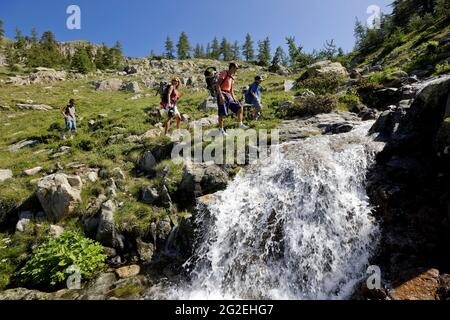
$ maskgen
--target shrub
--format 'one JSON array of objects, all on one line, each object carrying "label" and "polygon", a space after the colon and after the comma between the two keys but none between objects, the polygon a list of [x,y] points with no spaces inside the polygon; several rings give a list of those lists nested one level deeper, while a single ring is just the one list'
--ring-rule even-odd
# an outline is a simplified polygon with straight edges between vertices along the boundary
[{"label": "shrub", "polygon": [[431,40],[433,41],[428,41],[426,45],[427,52],[431,53],[435,53],[437,51],[439,44],[439,42],[435,41]]},{"label": "shrub", "polygon": [[287,110],[287,117],[297,117],[312,116],[323,113],[329,113],[336,109],[337,105],[337,100],[335,96],[330,94],[324,95],[312,96],[297,98],[292,107]]},{"label": "shrub", "polygon": [[304,80],[300,80],[297,85],[302,90],[308,89],[312,91],[316,94],[322,95],[327,94],[335,93],[339,87],[339,86],[343,84],[344,80],[343,79],[332,74],[322,74],[314,77],[310,77]]},{"label": "shrub", "polygon": [[354,92],[349,92],[349,93],[342,95],[338,97],[338,102],[337,109],[345,111],[351,110],[353,106],[357,106],[362,104],[361,103],[359,96]]},{"label": "shrub", "polygon": [[450,72],[450,65],[448,61],[445,61],[445,62],[441,64],[437,64],[436,66],[435,75],[439,75],[445,73]]},{"label": "shrub", "polygon": [[408,30],[411,32],[417,31],[421,29],[424,25],[422,18],[419,14],[415,13],[417,14],[412,15],[409,22],[408,23]]},{"label": "shrub", "polygon": [[384,49],[382,55],[386,55],[392,51],[396,48],[401,46],[405,41],[405,36],[403,30],[399,27],[396,28],[396,29],[390,36],[385,39],[384,44]]},{"label": "shrub", "polygon": [[16,275],[17,281],[20,284],[35,287],[45,287],[50,288],[62,284],[72,273],[68,272],[69,266],[75,266],[79,268],[81,277],[86,279],[91,277],[96,274],[99,269],[102,268],[106,257],[103,253],[103,247],[99,244],[77,233],[70,231],[66,231],[58,238],[50,238],[44,243],[36,248],[33,252],[33,256]]}]

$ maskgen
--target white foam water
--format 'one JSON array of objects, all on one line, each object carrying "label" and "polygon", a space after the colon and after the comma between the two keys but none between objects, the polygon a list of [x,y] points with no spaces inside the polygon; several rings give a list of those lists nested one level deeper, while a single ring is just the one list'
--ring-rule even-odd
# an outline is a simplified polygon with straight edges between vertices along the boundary
[{"label": "white foam water", "polygon": [[196,218],[200,227],[195,254],[185,265],[191,275],[189,283],[179,285],[171,290],[170,297],[177,299],[344,299],[353,293],[355,285],[365,277],[369,259],[376,248],[379,227],[372,215],[365,188],[366,173],[376,154],[383,147],[366,134],[373,122],[366,122],[347,134],[320,136],[280,145],[278,150],[268,159],[243,171],[224,191],[217,194],[217,200],[200,209]]}]

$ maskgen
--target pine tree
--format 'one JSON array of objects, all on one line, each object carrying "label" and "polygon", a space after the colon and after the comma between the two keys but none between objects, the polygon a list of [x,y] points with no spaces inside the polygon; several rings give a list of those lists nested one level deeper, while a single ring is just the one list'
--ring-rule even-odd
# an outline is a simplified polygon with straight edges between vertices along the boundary
[{"label": "pine tree", "polygon": [[45,31],[42,35],[40,40],[38,44],[32,45],[31,49],[27,53],[27,65],[30,67],[37,67],[39,66],[51,68],[56,67],[66,66],[67,62],[65,58],[60,51],[54,35],[51,31]]},{"label": "pine tree", "polygon": [[220,50],[222,58],[225,61],[231,61],[232,59],[232,51],[231,46],[225,37],[223,37],[220,47]]},{"label": "pine tree", "polygon": [[94,70],[95,68],[93,63],[90,58],[86,47],[80,46],[82,47],[77,48],[77,49],[74,55],[71,60],[71,68],[81,73],[86,74]]},{"label": "pine tree", "polygon": [[246,37],[244,45],[242,47],[242,51],[245,61],[249,62],[254,60],[255,53],[254,50],[254,44],[250,34],[247,34]]},{"label": "pine tree", "polygon": [[37,44],[39,40],[38,37],[38,33],[36,29],[37,28],[33,28],[32,27],[31,36],[30,40],[33,45]]},{"label": "pine tree", "polygon": [[[447,18],[445,19],[450,18],[450,0],[436,0],[435,9],[436,14],[440,17]],[[0,29],[1,31],[1,26]]]},{"label": "pine tree", "polygon": [[267,37],[265,40],[261,41],[260,40],[258,44],[259,46],[258,60],[258,64],[262,66],[269,66],[271,60],[271,56],[270,39]]},{"label": "pine tree", "polygon": [[293,66],[298,63],[300,57],[303,49],[301,46],[297,46],[295,39],[295,37],[287,37],[286,40],[287,41],[289,57],[291,66]]},{"label": "pine tree", "polygon": [[270,66],[271,71],[276,72],[279,70],[280,70],[281,66],[285,63],[286,59],[286,55],[282,47],[280,45],[276,50]]},{"label": "pine tree", "polygon": [[211,45],[212,44],[208,43],[206,48],[205,57],[209,59],[211,58]]},{"label": "pine tree", "polygon": [[186,33],[184,32],[182,32],[180,36],[179,41],[177,45],[177,53],[178,59],[183,60],[190,58],[191,47]]},{"label": "pine tree", "polygon": [[11,44],[6,47],[6,63],[8,70],[12,72],[16,72],[17,70],[17,65],[16,65],[19,61],[19,59],[15,48],[14,45]]},{"label": "pine tree", "polygon": [[240,51],[240,46],[238,42],[239,41],[235,41],[231,48],[232,52],[232,60],[236,61],[240,60],[241,56]]},{"label": "pine tree", "polygon": [[[100,48],[97,49],[97,52],[94,61],[94,63],[97,69],[104,70],[108,67],[106,65],[105,58],[106,52],[108,49],[104,43]],[[106,51],[105,50],[106,47]]]},{"label": "pine tree", "polygon": [[198,44],[197,44],[194,50],[194,58],[200,59],[204,58],[205,54],[204,51],[204,47],[202,45]]},{"label": "pine tree", "polygon": [[337,48],[334,42],[334,39],[331,39],[331,41],[326,41],[324,45],[324,48],[322,52],[322,56],[327,59],[330,60],[331,60],[336,56],[337,52]]},{"label": "pine tree", "polygon": [[168,59],[175,59],[175,53],[174,44],[170,37],[168,35],[165,42],[165,57]]},{"label": "pine tree", "polygon": [[355,44],[355,48],[358,49],[362,48],[364,44],[366,38],[367,32],[367,27],[366,29],[358,18],[356,18],[354,29],[354,34],[356,43]]},{"label": "pine tree", "polygon": [[5,33],[4,28],[4,24],[3,20],[0,19],[0,41],[2,41]]},{"label": "pine tree", "polygon": [[122,47],[119,41],[116,41],[116,42],[113,48],[110,49],[111,60],[112,60],[110,67],[116,69],[120,67],[123,62],[123,52]]},{"label": "pine tree", "polygon": [[211,58],[214,59],[219,60],[220,58],[221,52],[219,42],[216,37],[213,40],[211,47]]}]

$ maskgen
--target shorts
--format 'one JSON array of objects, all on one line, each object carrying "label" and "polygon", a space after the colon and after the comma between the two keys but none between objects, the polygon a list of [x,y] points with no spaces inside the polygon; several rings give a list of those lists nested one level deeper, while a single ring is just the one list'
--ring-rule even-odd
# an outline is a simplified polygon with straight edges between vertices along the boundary
[{"label": "shorts", "polygon": [[162,105],[166,111],[168,116],[170,119],[175,117],[176,116],[181,116],[178,109],[176,105],[174,106],[169,106],[169,104],[162,104]]},{"label": "shorts", "polygon": [[74,120],[70,120],[66,119],[65,121],[66,127],[66,131],[76,131],[77,129],[76,125],[76,121]]},{"label": "shorts", "polygon": [[230,94],[225,92],[222,92],[222,93],[224,97],[225,101],[224,105],[220,104],[220,100],[218,96],[217,99],[219,117],[223,117],[228,116],[228,110],[230,110],[236,114],[238,113],[241,108],[242,110],[242,105],[238,102],[234,100]]},{"label": "shorts", "polygon": [[260,113],[262,109],[262,106],[260,101],[256,99],[253,99],[253,100],[251,104],[256,108],[257,112],[259,112]]}]

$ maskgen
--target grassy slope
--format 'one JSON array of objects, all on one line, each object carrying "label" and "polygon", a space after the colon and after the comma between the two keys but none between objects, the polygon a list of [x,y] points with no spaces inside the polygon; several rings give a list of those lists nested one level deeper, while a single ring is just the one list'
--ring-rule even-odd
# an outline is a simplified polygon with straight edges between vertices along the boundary
[{"label": "grassy slope", "polygon": [[[108,144],[108,138],[113,134],[139,135],[154,127],[152,123],[157,122],[146,113],[159,105],[159,99],[152,90],[146,88],[144,93],[150,93],[152,96],[133,101],[129,99],[135,94],[120,92],[97,92],[89,85],[95,78],[89,78],[84,80],[59,82],[51,84],[24,86],[0,85],[0,104],[15,107],[16,103],[32,100],[36,103],[49,104],[56,110],[46,112],[40,111],[0,111],[0,168],[13,170],[15,178],[0,184],[0,198],[3,202],[10,198],[16,204],[21,202],[33,194],[37,177],[26,177],[22,175],[23,170],[39,166],[47,170],[55,167],[58,162],[65,167],[68,174],[76,170],[66,166],[73,162],[79,162],[92,167],[102,167],[109,169],[120,166],[125,172],[133,169],[133,163],[129,161],[128,153],[143,146],[121,140]],[[282,92],[284,78],[272,74],[265,85],[270,89],[264,96],[264,102],[268,107],[265,113],[267,120],[250,124],[255,127],[274,127],[278,121],[274,116],[274,106],[290,98],[291,94]],[[78,103],[78,112],[82,119],[79,123],[79,132],[74,140],[60,140],[59,135],[64,125],[59,109],[71,98],[75,98]],[[197,105],[206,98],[206,92],[192,92],[188,90],[180,105],[181,112],[186,113],[193,119],[199,119],[217,111],[199,111]],[[24,148],[15,154],[8,151],[8,146],[24,139],[34,139],[42,142],[33,148]],[[63,146],[68,146],[72,148],[68,154],[56,159],[51,159],[48,151],[38,153],[43,150],[56,150]],[[254,75],[244,70],[240,74],[236,89],[250,83]],[[87,122],[92,119],[101,123],[101,130],[89,131]],[[6,79],[8,74],[4,68],[0,73],[0,79]],[[146,182],[134,179],[129,184],[134,185]],[[98,114],[107,114],[108,118],[100,119]],[[233,124],[234,119],[227,119],[228,125]],[[127,80],[134,80],[128,76]]]}]

